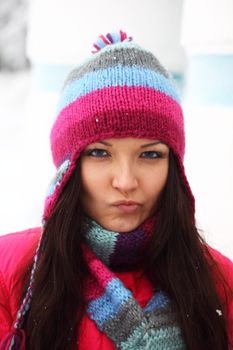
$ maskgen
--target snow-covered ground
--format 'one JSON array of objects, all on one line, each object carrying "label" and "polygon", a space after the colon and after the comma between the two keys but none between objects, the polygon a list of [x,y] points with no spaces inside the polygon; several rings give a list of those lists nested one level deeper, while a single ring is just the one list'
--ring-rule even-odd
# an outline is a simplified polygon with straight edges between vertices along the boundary
[{"label": "snow-covered ground", "polygon": [[[0,234],[2,234],[40,225],[45,195],[49,183],[55,172],[50,153],[49,134],[54,115],[57,95],[53,93],[35,91],[32,85],[30,71],[16,74],[0,74],[0,157],[1,161],[0,184],[0,210],[1,214],[0,227]],[[233,205],[233,109],[213,108],[199,108],[185,105],[187,143],[185,163],[189,181],[196,198],[196,213],[198,227],[204,230],[204,235],[210,244],[221,251],[233,260],[233,223],[232,219]]]}]

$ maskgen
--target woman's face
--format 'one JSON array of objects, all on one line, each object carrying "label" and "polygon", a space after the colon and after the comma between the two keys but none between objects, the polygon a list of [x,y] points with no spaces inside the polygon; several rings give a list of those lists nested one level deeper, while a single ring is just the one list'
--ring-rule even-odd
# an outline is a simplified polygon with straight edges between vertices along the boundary
[{"label": "woman's face", "polygon": [[165,185],[167,179],[169,163],[169,147],[157,140],[129,138],[112,138],[99,141],[88,145],[81,155],[82,205],[86,214],[108,230],[119,232],[127,232],[136,228],[148,218],[155,213],[159,197]]}]

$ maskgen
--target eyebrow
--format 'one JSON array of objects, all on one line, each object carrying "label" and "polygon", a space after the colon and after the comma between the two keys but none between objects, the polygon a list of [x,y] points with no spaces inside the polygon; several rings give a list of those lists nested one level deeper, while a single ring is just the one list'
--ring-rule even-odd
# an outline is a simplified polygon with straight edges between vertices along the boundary
[{"label": "eyebrow", "polygon": [[160,144],[164,144],[164,143],[160,141],[158,141],[148,144],[142,145],[141,148],[145,148],[146,147],[155,145]]},{"label": "eyebrow", "polygon": [[[164,143],[160,141],[157,141],[152,143],[141,145],[141,148],[143,148],[159,144],[164,144]],[[95,143],[100,143],[106,145],[106,146],[110,146],[110,147],[113,145],[105,141],[99,141]]]}]

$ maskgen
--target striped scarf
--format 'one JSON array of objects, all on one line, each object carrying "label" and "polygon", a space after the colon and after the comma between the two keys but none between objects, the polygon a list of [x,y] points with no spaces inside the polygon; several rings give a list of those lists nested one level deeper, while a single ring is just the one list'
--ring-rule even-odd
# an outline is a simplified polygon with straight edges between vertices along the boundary
[{"label": "striped scarf", "polygon": [[173,306],[166,294],[161,291],[156,292],[143,309],[132,295],[131,291],[126,288],[119,278],[114,274],[114,270],[126,270],[132,268],[139,261],[141,261],[145,247],[152,230],[155,220],[151,218],[138,228],[130,232],[124,233],[111,232],[103,228],[98,224],[90,219],[87,223],[86,245],[84,247],[84,254],[91,273],[88,279],[86,289],[87,313],[90,319],[94,320],[98,329],[106,334],[112,341],[117,349],[132,350],[152,349],[155,350],[165,350],[186,349],[177,320],[176,314]]}]

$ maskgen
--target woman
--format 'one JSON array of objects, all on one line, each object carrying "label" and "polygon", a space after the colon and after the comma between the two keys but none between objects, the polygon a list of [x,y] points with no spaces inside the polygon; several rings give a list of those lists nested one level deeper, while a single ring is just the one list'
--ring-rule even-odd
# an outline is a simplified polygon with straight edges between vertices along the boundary
[{"label": "woman", "polygon": [[185,145],[183,115],[178,96],[167,72],[153,54],[139,46],[121,31],[98,38],[93,56],[70,73],[63,87],[56,119],[51,132],[51,146],[55,165],[58,169],[57,174],[49,189],[45,204],[43,227],[9,235],[1,238],[0,245],[1,267],[0,314],[0,349],[79,349],[83,350],[140,349],[211,349],[222,350],[231,348],[233,337],[233,265],[231,261],[207,245],[199,235],[195,225],[195,205],[193,196],[185,174],[183,163]]}]

